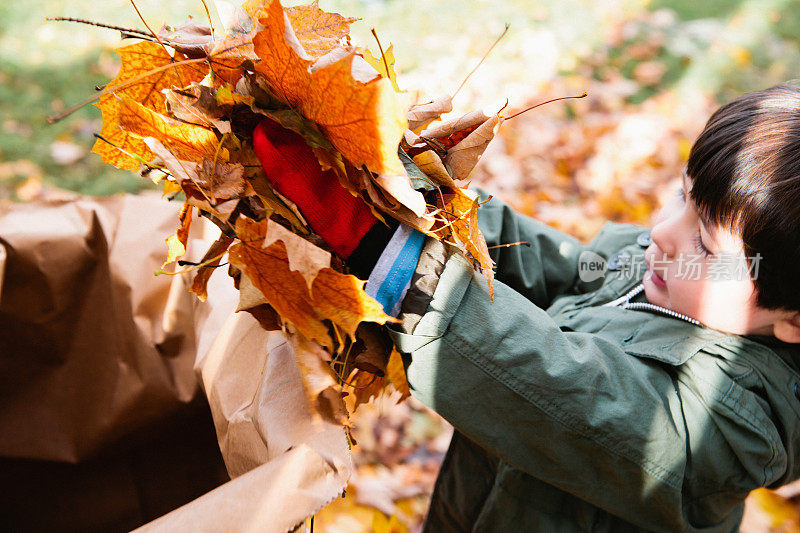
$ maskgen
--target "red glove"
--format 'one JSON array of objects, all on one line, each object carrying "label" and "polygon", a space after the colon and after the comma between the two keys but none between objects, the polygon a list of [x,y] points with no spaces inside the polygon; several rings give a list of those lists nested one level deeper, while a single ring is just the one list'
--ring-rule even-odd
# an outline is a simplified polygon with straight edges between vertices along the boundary
[{"label": "red glove", "polygon": [[362,239],[377,222],[367,205],[361,198],[355,197],[342,186],[333,170],[323,171],[314,153],[301,136],[268,119],[264,119],[254,130],[253,139],[254,148],[269,181],[276,190],[296,204],[312,228],[341,259],[348,259]]}]

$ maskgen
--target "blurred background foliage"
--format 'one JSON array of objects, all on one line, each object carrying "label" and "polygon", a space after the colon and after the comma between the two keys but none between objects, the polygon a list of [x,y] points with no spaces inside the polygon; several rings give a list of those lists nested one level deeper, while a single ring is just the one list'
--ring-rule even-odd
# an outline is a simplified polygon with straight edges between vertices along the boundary
[{"label": "blurred background foliage", "polygon": [[[739,94],[800,77],[800,6],[797,0],[414,0],[320,0],[321,8],[364,19],[351,29],[355,42],[378,51],[370,30],[374,26],[384,47],[393,44],[401,88],[419,92],[420,99],[455,90],[508,23],[509,32],[455,98],[456,113],[507,100],[512,111],[552,98],[589,92],[587,98],[555,103],[528,112],[505,123],[474,173],[473,181],[524,211],[587,241],[607,219],[646,224],[654,210],[673,193],[692,142],[715,107]],[[0,3],[0,199],[31,200],[53,187],[91,195],[135,192],[152,187],[147,180],[102,164],[90,151],[94,133],[100,129],[100,112],[91,105],[50,126],[46,118],[86,99],[115,75],[119,61],[112,49],[119,44],[119,32],[64,22],[45,22],[45,17],[68,16],[144,30],[129,0],[30,0]],[[447,440],[447,425],[413,401],[397,406],[389,401],[366,407],[356,423],[358,473],[351,486],[354,498],[340,500],[318,517],[318,531],[402,531],[418,529]],[[797,511],[798,487],[760,493],[750,499],[745,531],[800,531]],[[187,15],[207,20],[200,0],[139,0],[137,5],[152,28],[181,24]]]}]

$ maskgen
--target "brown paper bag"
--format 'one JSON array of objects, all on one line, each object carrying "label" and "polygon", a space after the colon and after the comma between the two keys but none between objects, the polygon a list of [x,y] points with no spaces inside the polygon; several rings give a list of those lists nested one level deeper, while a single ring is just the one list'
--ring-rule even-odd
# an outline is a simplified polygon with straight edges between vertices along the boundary
[{"label": "brown paper bag", "polygon": [[[273,531],[290,529],[343,491],[352,466],[343,429],[311,418],[291,350],[278,333],[267,334],[247,315],[232,315],[238,295],[224,271],[211,276],[208,303],[200,304],[187,290],[190,276],[152,276],[167,254],[163,239],[177,227],[177,207],[155,196],[127,196],[96,200],[0,206],[0,457],[15,461],[42,460],[75,463],[91,461],[113,444],[117,449],[128,435],[145,433],[198,397],[198,376],[207,393],[221,450],[233,481],[147,526],[155,530],[182,522],[189,528]],[[197,260],[219,232],[195,218],[187,258]],[[230,509],[239,509],[239,523],[229,516]]]}]

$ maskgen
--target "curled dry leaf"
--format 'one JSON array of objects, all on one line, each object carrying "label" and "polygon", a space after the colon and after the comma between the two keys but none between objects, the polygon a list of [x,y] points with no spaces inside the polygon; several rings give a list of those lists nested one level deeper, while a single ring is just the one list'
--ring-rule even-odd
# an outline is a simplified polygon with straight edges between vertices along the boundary
[{"label": "curled dry leaf", "polygon": [[174,29],[167,25],[162,26],[157,35],[162,42],[179,52],[190,58],[201,58],[207,56],[211,46],[212,40],[211,28],[205,25],[199,24],[189,19],[186,23]]},{"label": "curled dry leaf", "polygon": [[433,100],[422,104],[416,104],[410,107],[407,113],[408,127],[413,132],[418,133],[428,126],[434,121],[440,119],[442,115],[453,111],[452,98],[450,95],[441,95]]},{"label": "curled dry leaf", "polygon": [[234,240],[223,233],[210,247],[201,260],[202,266],[198,270],[194,278],[189,292],[195,293],[201,301],[207,300],[207,286],[209,278],[216,270],[225,252]]}]

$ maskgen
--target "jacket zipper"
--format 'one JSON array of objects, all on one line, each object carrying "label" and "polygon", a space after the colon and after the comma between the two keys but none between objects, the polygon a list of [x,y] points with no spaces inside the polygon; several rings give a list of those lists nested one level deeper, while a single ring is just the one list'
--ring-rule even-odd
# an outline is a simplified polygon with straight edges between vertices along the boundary
[{"label": "jacket zipper", "polygon": [[643,311],[648,311],[664,315],[682,320],[701,327],[702,323],[681,313],[659,306],[650,303],[636,302],[630,302],[631,299],[641,293],[644,289],[643,283],[639,283],[624,295],[601,306],[615,306],[624,309]]}]

